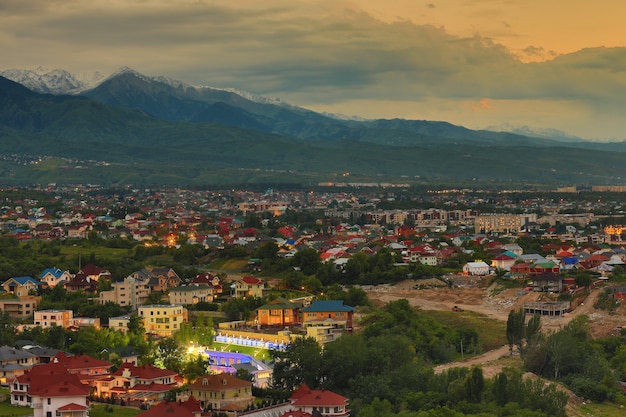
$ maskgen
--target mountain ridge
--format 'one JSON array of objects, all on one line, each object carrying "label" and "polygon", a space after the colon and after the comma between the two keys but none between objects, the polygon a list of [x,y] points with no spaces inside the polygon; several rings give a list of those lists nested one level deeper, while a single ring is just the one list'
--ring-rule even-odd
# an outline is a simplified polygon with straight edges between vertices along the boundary
[{"label": "mountain ridge", "polygon": [[[615,183],[626,177],[624,143],[580,145],[527,137],[513,134],[471,130],[445,122],[399,120],[341,121],[305,110],[301,112],[273,105],[254,103],[231,92],[187,90],[183,83],[175,88],[166,83],[125,71],[101,83],[87,94],[68,96],[37,93],[0,76],[0,154],[26,153],[109,163],[71,172],[58,166],[41,173],[41,167],[19,168],[21,181],[42,181],[49,178],[59,182],[90,178],[92,182],[125,182],[156,183],[163,181],[179,184],[201,184],[238,178],[242,181],[306,181],[311,178],[330,180],[347,174],[352,177],[396,179],[403,182],[436,178],[451,181],[497,180],[559,184],[578,183]],[[0,174],[5,173],[4,181],[16,180],[16,168],[0,165]],[[171,120],[159,115],[156,110],[163,111]]]}]

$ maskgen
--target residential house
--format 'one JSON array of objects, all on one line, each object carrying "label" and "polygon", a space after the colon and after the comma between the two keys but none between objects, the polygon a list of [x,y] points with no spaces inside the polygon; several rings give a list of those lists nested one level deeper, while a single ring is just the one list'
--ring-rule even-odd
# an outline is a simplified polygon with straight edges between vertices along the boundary
[{"label": "residential house", "polygon": [[530,274],[530,270],[531,264],[521,261],[516,261],[518,262],[511,266],[510,270],[511,278],[516,279],[523,279],[527,278]]},{"label": "residential house", "polygon": [[201,376],[194,381],[189,387],[190,394],[200,402],[201,406],[205,409],[209,408],[215,412],[244,410],[253,403],[254,399],[252,395],[252,382],[240,379],[228,373],[223,373],[219,374],[209,374]]},{"label": "residential house", "polygon": [[142,399],[154,402],[163,401],[167,392],[180,386],[179,382],[180,378],[176,372],[165,369],[158,368],[150,364],[139,366],[129,362],[125,362],[113,373],[107,378],[97,382],[98,390],[105,398],[114,395],[121,399],[137,397],[133,394],[141,393]]},{"label": "residential house", "polygon": [[109,329],[111,329],[119,331],[123,333],[129,332],[128,331],[128,324],[130,320],[130,315],[123,315],[125,316],[111,317],[109,319]]},{"label": "residential house", "polygon": [[546,260],[542,262],[536,262],[530,265],[530,275],[533,276],[540,275],[548,273],[554,274],[558,274],[560,270],[560,266],[549,260]]},{"label": "residential house", "polygon": [[89,387],[83,384],[76,374],[69,373],[65,366],[57,362],[52,362],[35,366],[23,375],[14,378],[10,385],[10,397],[11,405],[26,406],[33,408],[33,417],[69,416],[74,417],[88,417],[88,403]]},{"label": "residential house", "polygon": [[83,273],[77,273],[70,281],[65,283],[65,287],[67,292],[82,292],[92,294],[96,294],[98,287],[98,281],[94,279],[90,276]]},{"label": "residential house", "polygon": [[482,261],[476,261],[474,262],[470,262],[466,263],[463,267],[463,273],[466,275],[479,276],[488,275],[490,271],[489,265]]},{"label": "residential house", "polygon": [[296,411],[312,414],[316,412],[320,413],[325,417],[347,417],[351,414],[348,408],[348,399],[340,395],[328,390],[311,390],[306,384],[302,384],[298,389],[294,391],[289,399],[292,409]]},{"label": "residential house", "polygon": [[328,326],[338,329],[352,330],[353,324],[354,307],[344,305],[342,300],[314,300],[312,304],[302,309],[303,327]]},{"label": "residential house", "polygon": [[138,307],[138,313],[143,319],[143,324],[147,333],[163,337],[169,337],[180,329],[180,326],[188,321],[188,313],[187,309],[180,305],[144,305]]},{"label": "residential house", "polygon": [[264,282],[257,278],[250,276],[245,276],[235,282],[235,297],[239,298],[244,297],[254,297],[261,298],[263,295]]},{"label": "residential house", "polygon": [[563,285],[564,277],[556,273],[550,272],[543,273],[533,276],[533,281],[530,285],[534,291],[539,292],[549,292],[560,293],[563,289]]},{"label": "residential house", "polygon": [[122,281],[112,283],[112,290],[105,291],[101,291],[99,295],[99,300],[100,304],[104,304],[107,302],[112,302],[120,305],[121,306],[131,306],[135,309],[140,305],[144,304],[151,292],[149,283],[147,279],[135,278],[137,277],[129,276]]},{"label": "residential house", "polygon": [[21,296],[17,298],[4,298],[0,299],[0,311],[3,313],[7,313],[13,319],[26,319],[31,317],[41,301],[42,296],[25,295],[27,296]]},{"label": "residential house", "polygon": [[511,252],[517,256],[519,256],[523,254],[523,249],[519,244],[515,243],[510,243],[508,244],[504,244],[503,249],[506,251]]},{"label": "residential house", "polygon": [[263,326],[279,326],[281,327],[299,324],[301,320],[300,317],[300,312],[303,305],[299,302],[293,302],[280,297],[279,297],[262,306],[257,309],[257,323]]},{"label": "residential house", "polygon": [[73,310],[58,310],[50,309],[48,310],[42,310],[34,312],[34,322],[35,326],[40,326],[45,329],[50,327],[57,326],[67,329],[71,326],[73,317]]},{"label": "residential house", "polygon": [[213,287],[206,285],[188,285],[172,288],[169,292],[170,304],[184,304],[182,305],[196,304],[199,302],[213,302]]},{"label": "residential house", "polygon": [[129,277],[146,281],[151,291],[157,291],[164,292],[171,288],[179,286],[181,282],[180,278],[172,268],[164,267],[159,268],[143,269],[133,272]]},{"label": "residential house", "polygon": [[47,268],[41,273],[39,277],[39,281],[45,286],[52,288],[59,284],[62,284],[69,281],[73,278],[71,272],[54,267],[52,268]]},{"label": "residential house", "polygon": [[214,275],[209,272],[205,272],[197,275],[191,280],[190,285],[207,285],[213,288],[213,294],[222,294],[223,290],[222,284],[220,278],[216,275]]},{"label": "residential house", "polygon": [[507,251],[493,258],[492,259],[491,267],[497,269],[505,270],[509,272],[511,268],[515,263],[518,256],[513,253]]},{"label": "residential house", "polygon": [[1,285],[5,292],[12,294],[18,297],[25,296],[29,295],[30,292],[36,292],[41,284],[39,281],[29,276],[23,276],[19,277],[12,277],[7,280]]},{"label": "residential house", "polygon": [[28,370],[38,363],[37,358],[35,355],[27,351],[7,346],[2,346],[0,349],[0,385],[6,386],[15,378],[24,374]]},{"label": "residential house", "polygon": [[111,280],[111,273],[107,270],[90,263],[88,263],[78,271],[79,274],[83,274],[89,277],[91,280],[98,281],[103,278]]},{"label": "residential house", "polygon": [[51,363],[61,364],[69,373],[77,376],[82,383],[90,387],[91,392],[100,396],[98,381],[105,380],[110,376],[110,369],[113,365],[109,362],[94,358],[88,355],[68,355],[63,352],[60,352],[52,359]]}]

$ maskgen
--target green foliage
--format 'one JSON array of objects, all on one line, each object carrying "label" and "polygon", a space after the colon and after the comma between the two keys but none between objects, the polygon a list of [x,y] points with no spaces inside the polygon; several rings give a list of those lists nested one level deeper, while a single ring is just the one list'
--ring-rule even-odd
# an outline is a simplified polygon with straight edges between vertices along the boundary
[{"label": "green foliage", "polygon": [[301,337],[296,339],[283,351],[271,350],[270,355],[275,364],[272,379],[272,387],[288,390],[293,390],[302,384],[305,383],[312,388],[319,388],[321,377],[320,370],[322,366],[322,354],[321,347],[314,338],[306,337]]}]

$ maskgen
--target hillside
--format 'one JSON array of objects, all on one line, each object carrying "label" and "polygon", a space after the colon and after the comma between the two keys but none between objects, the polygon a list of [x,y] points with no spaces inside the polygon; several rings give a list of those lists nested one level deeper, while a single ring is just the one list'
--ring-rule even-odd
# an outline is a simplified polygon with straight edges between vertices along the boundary
[{"label": "hillside", "polygon": [[[0,154],[5,155],[0,162],[0,168],[5,182],[71,182],[163,184],[239,184],[251,182],[309,184],[321,181],[370,182],[492,181],[549,184],[600,184],[615,183],[626,176],[625,154],[615,145],[608,152],[603,149],[586,149],[567,144],[492,132],[474,131],[442,122],[392,120],[362,122],[340,121],[287,106],[270,104],[266,107],[230,92],[220,91],[230,102],[201,100],[202,112],[193,114],[194,121],[172,120],[147,107],[147,96],[165,98],[157,107],[164,110],[166,101],[182,113],[180,102],[190,103],[184,94],[177,103],[165,87],[174,88],[168,83],[162,83],[165,90],[160,90],[134,73],[124,73],[99,85],[100,90],[115,83],[123,83],[127,97],[134,97],[135,108],[127,108],[129,102],[122,102],[117,88],[118,102],[107,104],[82,96],[62,96],[36,93],[8,79],[0,78]],[[14,164],[15,158],[6,155],[29,155],[33,161],[51,157],[62,158],[63,163]],[[293,129],[299,125],[298,136],[311,133],[307,139],[276,132]],[[246,103],[249,111],[231,104],[237,101]],[[307,120],[301,124],[294,115]]]}]

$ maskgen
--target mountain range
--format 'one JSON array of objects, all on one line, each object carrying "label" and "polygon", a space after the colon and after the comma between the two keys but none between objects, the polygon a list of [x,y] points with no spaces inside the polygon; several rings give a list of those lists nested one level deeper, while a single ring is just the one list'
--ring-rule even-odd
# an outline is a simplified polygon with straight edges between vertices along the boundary
[{"label": "mountain range", "polygon": [[441,121],[391,119],[365,120],[318,113],[274,99],[234,90],[191,85],[164,77],[148,77],[126,67],[107,77],[97,74],[76,76],[62,70],[0,70],[0,157],[0,170],[4,183],[88,182],[104,184],[236,184],[256,182],[311,183],[317,181],[347,181],[428,182],[459,182],[480,180],[550,184],[615,184],[626,178],[626,142],[602,143],[586,141],[554,131],[534,132],[530,129],[502,128],[510,131],[472,130]]}]

